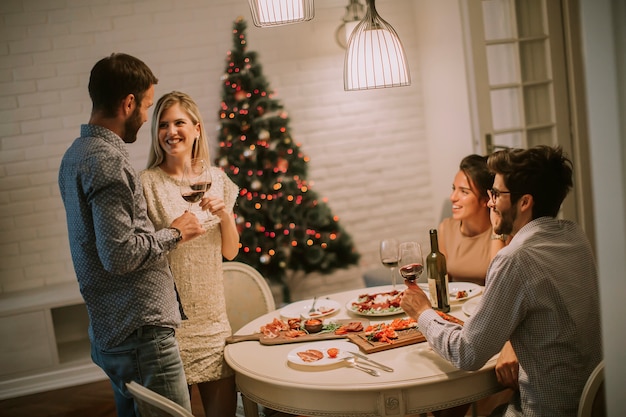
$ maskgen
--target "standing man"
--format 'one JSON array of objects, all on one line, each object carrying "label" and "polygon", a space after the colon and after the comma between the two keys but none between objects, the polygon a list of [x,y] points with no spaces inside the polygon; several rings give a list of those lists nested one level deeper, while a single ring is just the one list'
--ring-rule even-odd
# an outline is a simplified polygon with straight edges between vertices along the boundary
[{"label": "standing man", "polygon": [[105,371],[112,383],[119,417],[137,416],[134,402],[124,383],[133,380],[191,410],[189,395],[174,330],[180,324],[181,314],[173,279],[166,256],[177,245],[203,234],[204,230],[194,215],[187,212],[173,221],[169,228],[156,231],[149,219],[140,181],[131,165],[125,143],[135,143],[138,130],[148,118],[148,108],[153,104],[154,86],[158,81],[149,68],[137,58],[124,54],[113,54],[96,63],[92,70],[88,87],[93,106],[89,123],[81,126],[81,136],[75,140],[62,159],[58,180],[62,198],[65,205],[71,254],[80,289],[88,310],[90,321],[89,331],[93,361]]},{"label": "standing man", "polygon": [[492,225],[496,234],[506,234],[512,237],[509,244],[498,252],[487,270],[486,287],[480,305],[463,327],[445,322],[431,309],[429,300],[416,285],[410,283],[400,306],[412,317],[417,318],[419,327],[434,350],[458,368],[466,370],[478,370],[509,341],[519,359],[519,366],[508,362],[495,368],[498,379],[506,387],[520,387],[509,404],[499,408],[494,415],[515,416],[575,416],[582,390],[591,372],[602,359],[597,270],[591,247],[582,229],[573,222],[556,218],[561,205],[572,186],[572,165],[559,147],[538,146],[527,150],[515,149],[500,151],[489,156],[488,168],[495,173],[493,188],[489,190]]}]

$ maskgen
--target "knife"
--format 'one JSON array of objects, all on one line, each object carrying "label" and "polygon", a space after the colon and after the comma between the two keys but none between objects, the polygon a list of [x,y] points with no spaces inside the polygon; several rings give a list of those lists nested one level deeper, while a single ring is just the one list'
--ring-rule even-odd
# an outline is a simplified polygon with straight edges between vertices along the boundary
[{"label": "knife", "polygon": [[377,362],[373,360],[366,356],[356,352],[348,352],[349,354],[366,361],[376,366],[385,371],[390,372],[394,372],[394,369],[392,368]]}]

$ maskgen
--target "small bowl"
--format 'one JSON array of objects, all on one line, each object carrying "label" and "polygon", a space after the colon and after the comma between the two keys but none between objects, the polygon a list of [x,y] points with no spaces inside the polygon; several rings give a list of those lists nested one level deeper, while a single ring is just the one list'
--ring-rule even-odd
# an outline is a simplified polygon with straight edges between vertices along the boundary
[{"label": "small bowl", "polygon": [[315,319],[307,319],[304,323],[304,327],[307,332],[310,333],[317,333],[321,331],[323,327],[323,323],[321,320]]}]

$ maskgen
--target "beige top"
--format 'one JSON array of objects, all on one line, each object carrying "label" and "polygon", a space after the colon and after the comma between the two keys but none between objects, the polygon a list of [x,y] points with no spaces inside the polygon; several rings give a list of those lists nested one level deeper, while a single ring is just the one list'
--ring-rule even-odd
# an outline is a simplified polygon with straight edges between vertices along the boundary
[{"label": "beige top", "polygon": [[[231,334],[225,304],[222,267],[221,234],[219,219],[207,212],[201,212],[197,203],[192,205],[192,212],[196,213],[201,221],[208,215],[209,219],[204,226],[208,232],[193,240],[184,243],[170,252],[168,257],[184,311],[188,318],[176,331],[177,338],[188,384],[217,380],[232,374],[223,357],[225,338]],[[188,203],[182,199],[179,189],[180,182],[156,167],[142,171],[140,175],[148,208],[148,213],[157,230],[168,226],[188,208]],[[207,194],[222,196],[228,211],[232,212],[239,189],[220,168],[211,167],[212,185]]]},{"label": "beige top", "polygon": [[450,218],[446,218],[441,223],[438,230],[439,240],[439,249],[446,257],[447,269],[450,281],[461,281],[472,282],[484,286],[487,269],[491,260],[490,250],[491,246],[491,228],[480,234],[472,237],[464,236],[461,232],[461,221]]}]

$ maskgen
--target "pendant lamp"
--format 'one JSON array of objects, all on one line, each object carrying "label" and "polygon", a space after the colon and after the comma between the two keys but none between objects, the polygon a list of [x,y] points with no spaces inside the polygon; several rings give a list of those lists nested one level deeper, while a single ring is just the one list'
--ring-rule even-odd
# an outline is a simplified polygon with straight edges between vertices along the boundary
[{"label": "pendant lamp", "polygon": [[335,37],[338,44],[341,48],[346,49],[349,38],[354,29],[362,19],[364,15],[364,11],[365,7],[361,4],[359,0],[349,0],[349,2],[341,24],[337,29],[335,33]]},{"label": "pendant lamp", "polygon": [[406,86],[410,85],[410,76],[405,53],[401,42],[394,28],[379,16],[375,8],[375,0],[367,0],[368,9],[365,16],[353,31],[348,42],[344,65],[344,90],[349,91],[393,87]]},{"label": "pendant lamp", "polygon": [[314,0],[248,0],[254,24],[258,27],[269,27],[297,23],[311,20],[314,16]]}]

